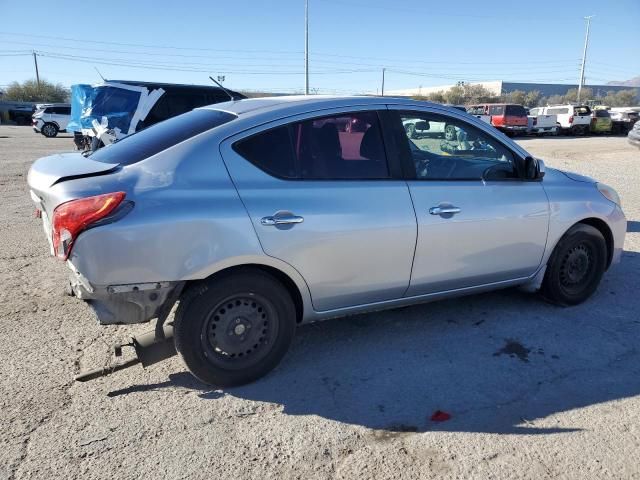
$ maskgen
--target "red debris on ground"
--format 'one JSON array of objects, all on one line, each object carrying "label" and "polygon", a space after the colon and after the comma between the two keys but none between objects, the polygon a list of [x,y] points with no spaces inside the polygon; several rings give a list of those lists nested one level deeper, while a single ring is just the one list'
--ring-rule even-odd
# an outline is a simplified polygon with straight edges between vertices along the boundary
[{"label": "red debris on ground", "polygon": [[439,410],[435,411],[431,417],[431,421],[438,422],[442,422],[451,419],[451,414],[448,413],[443,411]]}]

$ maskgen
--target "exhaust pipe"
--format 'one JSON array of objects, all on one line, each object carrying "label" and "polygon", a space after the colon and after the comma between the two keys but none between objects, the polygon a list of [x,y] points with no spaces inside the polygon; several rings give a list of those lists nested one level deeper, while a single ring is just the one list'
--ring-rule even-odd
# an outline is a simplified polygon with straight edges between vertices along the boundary
[{"label": "exhaust pipe", "polygon": [[116,357],[122,356],[122,347],[127,346],[133,346],[137,357],[123,362],[115,363],[109,366],[82,372],[75,377],[75,381],[84,382],[109,375],[117,371],[125,369],[138,364],[146,367],[171,357],[176,354],[175,346],[173,340],[173,328],[172,324],[165,324],[153,331],[147,332],[137,337],[133,337],[130,343],[122,345],[118,344],[114,346],[114,353]]}]

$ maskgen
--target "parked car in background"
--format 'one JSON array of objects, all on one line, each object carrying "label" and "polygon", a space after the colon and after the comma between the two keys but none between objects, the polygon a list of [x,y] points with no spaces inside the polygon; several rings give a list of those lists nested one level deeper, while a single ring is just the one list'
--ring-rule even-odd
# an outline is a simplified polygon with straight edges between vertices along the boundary
[{"label": "parked car in background", "polygon": [[527,113],[525,109],[522,105],[512,104],[503,104],[497,103],[491,104],[474,105],[469,108],[472,112],[481,111],[490,117],[490,123],[496,128],[509,136],[514,136],[520,133],[526,133],[528,125]]},{"label": "parked car in background", "polygon": [[[197,109],[162,122],[90,154],[72,153],[58,154],[36,160],[28,173],[28,186],[44,224],[52,254],[67,263],[75,296],[90,303],[102,324],[145,322],[167,312],[180,300],[172,326],[162,338],[171,340],[190,371],[203,382],[220,386],[240,385],[257,379],[273,369],[287,352],[298,324],[352,314],[419,303],[517,285],[532,291],[541,289],[546,298],[561,305],[577,305],[594,294],[606,269],[621,258],[627,224],[614,189],[580,175],[545,168],[544,163],[485,123],[465,113],[436,104],[389,97],[337,97],[295,96],[239,100]],[[414,141],[406,134],[405,121],[415,119],[426,124],[454,125],[458,134],[456,141]],[[338,125],[359,124],[358,131],[341,131]]]},{"label": "parked car in background", "polygon": [[34,106],[22,106],[20,107],[14,107],[9,109],[8,112],[9,120],[10,120],[16,123],[16,125],[32,125],[32,116],[35,110]]},{"label": "parked car in background", "polygon": [[589,132],[591,121],[591,108],[585,105],[558,105],[543,107],[542,113],[546,115],[556,115],[558,123],[563,133],[569,133],[575,135],[583,135]]},{"label": "parked car in background", "polygon": [[612,133],[619,134],[626,134],[633,129],[634,125],[640,118],[640,113],[632,108],[610,108],[609,113],[613,124],[612,129]]},{"label": "parked car in background", "polygon": [[628,136],[628,140],[630,144],[640,148],[640,121],[637,121],[634,125],[634,127],[629,131]]},{"label": "parked car in background", "polygon": [[32,116],[32,124],[34,131],[50,138],[55,137],[60,132],[66,132],[67,126],[71,117],[71,108],[70,104],[38,104],[36,112]]},{"label": "parked car in background", "polygon": [[527,132],[533,134],[539,135],[541,136],[545,134],[558,134],[560,130],[560,126],[557,122],[557,115],[552,115],[544,114],[542,106],[537,108],[533,108],[528,111],[528,125]]},{"label": "parked car in background", "polygon": [[194,108],[235,99],[242,99],[246,97],[240,93],[214,86],[185,85],[136,81],[113,80],[94,85],[72,85],[71,90],[72,104],[69,130],[74,132],[74,141],[79,150],[94,150],[162,121],[189,111]]},{"label": "parked car in background", "polygon": [[485,113],[487,110],[484,105],[479,105],[477,106],[472,106],[467,108],[467,112],[482,121],[486,123],[491,124],[491,116]]},{"label": "parked car in background", "polygon": [[611,133],[612,129],[612,121],[609,113],[607,109],[603,108],[596,107],[592,110],[590,128],[590,132],[595,133]]}]

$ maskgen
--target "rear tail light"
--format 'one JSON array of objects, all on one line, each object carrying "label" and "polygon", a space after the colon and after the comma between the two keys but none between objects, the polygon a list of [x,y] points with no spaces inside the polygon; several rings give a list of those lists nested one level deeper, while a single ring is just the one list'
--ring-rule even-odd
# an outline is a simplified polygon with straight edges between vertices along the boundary
[{"label": "rear tail light", "polygon": [[575,116],[571,115],[568,120],[568,121],[570,124],[573,123],[574,119],[574,117]]},{"label": "rear tail light", "polygon": [[72,246],[78,235],[92,224],[106,217],[115,210],[125,197],[125,192],[114,192],[70,201],[57,206],[53,213],[52,228],[52,238],[55,255],[62,260],[66,260],[70,254]]}]

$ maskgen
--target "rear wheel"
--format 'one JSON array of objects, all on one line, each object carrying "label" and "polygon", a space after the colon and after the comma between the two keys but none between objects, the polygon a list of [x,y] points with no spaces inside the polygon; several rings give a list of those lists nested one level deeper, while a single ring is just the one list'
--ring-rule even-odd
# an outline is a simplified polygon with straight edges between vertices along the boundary
[{"label": "rear wheel", "polygon": [[219,277],[191,288],[184,294],[177,309],[174,330],[176,349],[192,374],[205,383],[222,387],[236,386],[251,382],[265,375],[279,363],[288,349],[294,335],[296,324],[296,312],[290,294],[279,281],[265,272],[247,269]]},{"label": "rear wheel", "polygon": [[542,286],[542,292],[549,300],[562,305],[574,305],[584,302],[596,291],[606,267],[607,248],[604,237],[596,228],[583,224],[576,224],[561,239],[550,257]]},{"label": "rear wheel", "polygon": [[58,132],[58,128],[55,124],[51,123],[46,123],[41,127],[41,132],[45,137],[52,138],[56,136]]}]

